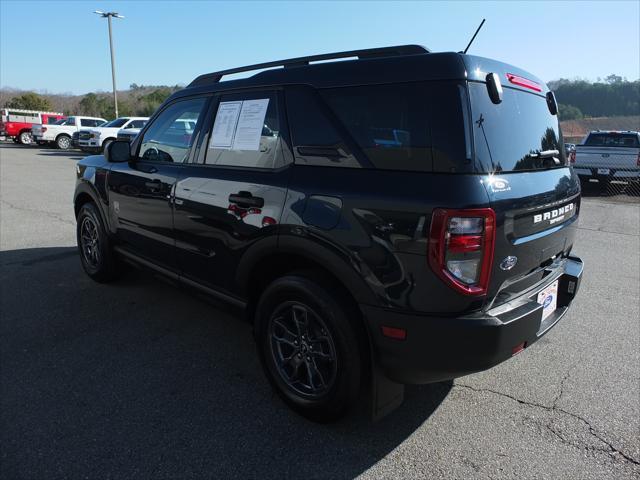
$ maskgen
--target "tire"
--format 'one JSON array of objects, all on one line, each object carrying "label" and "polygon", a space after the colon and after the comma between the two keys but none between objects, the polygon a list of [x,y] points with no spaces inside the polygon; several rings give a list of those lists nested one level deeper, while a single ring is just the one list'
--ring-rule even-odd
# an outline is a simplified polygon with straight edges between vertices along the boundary
[{"label": "tire", "polygon": [[29,145],[33,142],[33,138],[30,132],[26,131],[22,131],[24,132],[20,132],[18,139],[18,143],[25,145]]},{"label": "tire", "polygon": [[61,134],[56,139],[56,147],[62,150],[66,150],[70,148],[71,144],[71,139],[69,136]]},{"label": "tire", "polygon": [[121,271],[118,259],[113,251],[111,243],[108,237],[100,214],[94,203],[85,203],[81,208],[77,218],[77,243],[82,266],[87,275],[97,282],[104,283],[110,282],[118,277]]},{"label": "tire", "polygon": [[334,421],[343,416],[356,401],[359,393],[363,371],[362,348],[350,319],[350,309],[322,283],[311,280],[309,274],[292,274],[277,279],[266,288],[257,305],[255,321],[255,332],[258,351],[263,368],[272,386],[288,406],[301,415],[313,421],[323,423]]}]

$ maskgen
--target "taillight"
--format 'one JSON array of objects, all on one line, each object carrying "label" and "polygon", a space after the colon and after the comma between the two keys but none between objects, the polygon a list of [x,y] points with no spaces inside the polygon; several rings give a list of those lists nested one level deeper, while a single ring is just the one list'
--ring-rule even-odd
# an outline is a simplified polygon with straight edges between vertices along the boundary
[{"label": "taillight", "polygon": [[442,280],[459,292],[469,295],[486,295],[489,283],[494,253],[495,235],[495,213],[491,208],[461,210],[435,209],[432,216],[428,252],[428,260],[431,267]]},{"label": "taillight", "polygon": [[47,127],[42,126],[41,128],[41,132],[43,133],[47,131]]},{"label": "taillight", "polygon": [[575,151],[571,151],[569,156],[570,162],[570,164],[575,164],[576,158],[576,153]]}]

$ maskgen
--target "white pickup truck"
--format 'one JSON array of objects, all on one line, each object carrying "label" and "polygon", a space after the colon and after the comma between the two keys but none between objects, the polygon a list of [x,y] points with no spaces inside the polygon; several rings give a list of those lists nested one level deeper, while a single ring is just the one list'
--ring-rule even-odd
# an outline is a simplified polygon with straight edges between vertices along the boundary
[{"label": "white pickup truck", "polygon": [[95,127],[105,122],[103,118],[79,116],[70,116],[53,124],[41,125],[33,125],[31,133],[35,141],[40,144],[54,142],[59,149],[69,149],[71,146],[71,140],[73,133],[83,128],[88,128]]},{"label": "white pickup truck", "polygon": [[584,183],[593,179],[598,180],[602,188],[606,188],[611,181],[636,182],[640,181],[640,133],[636,131],[591,131],[581,144],[576,145],[575,152],[571,152],[570,159],[575,171]]},{"label": "white pickup truck", "polygon": [[118,133],[121,129],[141,129],[146,123],[149,117],[120,117],[104,125],[90,130],[81,132],[78,139],[78,144],[81,150],[88,152],[97,152],[101,151],[108,146],[108,144],[117,139]]}]

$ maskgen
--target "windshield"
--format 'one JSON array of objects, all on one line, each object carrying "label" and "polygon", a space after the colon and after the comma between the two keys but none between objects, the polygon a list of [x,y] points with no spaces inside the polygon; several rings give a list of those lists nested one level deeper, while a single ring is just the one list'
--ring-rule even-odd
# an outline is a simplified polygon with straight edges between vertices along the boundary
[{"label": "windshield", "polygon": [[122,126],[129,120],[126,118],[118,118],[100,126],[112,128],[117,128]]},{"label": "windshield", "polygon": [[606,132],[604,133],[593,133],[589,135],[584,145],[589,146],[620,147],[624,147],[631,148],[640,146],[637,133],[628,133]]},{"label": "windshield", "polygon": [[[487,92],[486,83],[470,82],[469,86],[477,167],[484,172],[501,172],[537,170],[566,166],[566,155],[557,116],[550,113],[546,99],[542,96],[510,88],[503,88],[503,101],[499,104],[493,104]],[[547,154],[540,155],[540,151]]]}]

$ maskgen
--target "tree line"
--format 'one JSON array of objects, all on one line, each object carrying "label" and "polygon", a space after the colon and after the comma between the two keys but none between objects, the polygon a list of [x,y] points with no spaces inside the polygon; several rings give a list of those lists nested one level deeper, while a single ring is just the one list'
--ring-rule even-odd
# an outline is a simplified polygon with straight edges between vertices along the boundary
[{"label": "tree line", "polygon": [[[69,115],[85,115],[111,119],[115,118],[115,112],[112,94],[104,92],[94,93],[93,92],[77,96],[71,95],[40,94],[33,92],[5,91],[0,92],[3,107],[47,111],[59,111]],[[118,91],[118,112],[120,116],[149,116],[173,93],[182,87],[178,86],[150,86],[131,84],[129,90],[123,91]]]},{"label": "tree line", "polygon": [[565,120],[578,119],[588,117],[607,117],[640,115],[640,80],[628,81],[617,75],[610,75],[604,79],[599,79],[595,83],[584,80],[575,80],[561,79],[549,82],[549,86],[555,93],[559,106],[560,119]]}]

